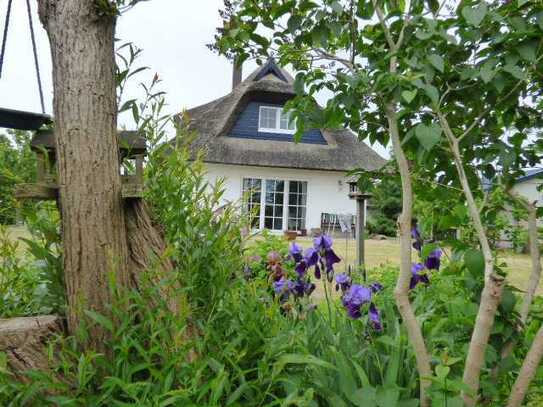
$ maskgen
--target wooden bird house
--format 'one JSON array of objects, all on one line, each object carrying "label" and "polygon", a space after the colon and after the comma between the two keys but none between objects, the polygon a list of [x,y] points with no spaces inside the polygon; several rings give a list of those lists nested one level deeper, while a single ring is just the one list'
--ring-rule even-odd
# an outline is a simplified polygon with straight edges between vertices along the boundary
[{"label": "wooden bird house", "polygon": [[[40,200],[55,199],[58,195],[58,188],[56,167],[55,135],[53,129],[37,130],[31,141],[31,148],[37,155],[37,182],[33,184],[19,184],[15,195],[20,199],[36,199]],[[122,183],[122,193],[124,198],[142,198],[143,184],[143,166],[145,157],[147,153],[146,140],[135,131],[118,131],[119,160]]]}]

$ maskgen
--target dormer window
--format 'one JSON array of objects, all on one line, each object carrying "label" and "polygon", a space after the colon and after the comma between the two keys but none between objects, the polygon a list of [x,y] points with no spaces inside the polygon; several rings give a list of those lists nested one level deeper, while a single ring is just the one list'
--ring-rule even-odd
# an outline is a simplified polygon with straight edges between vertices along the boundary
[{"label": "dormer window", "polygon": [[259,112],[259,132],[276,133],[281,133],[294,134],[296,129],[295,122],[290,118],[290,113],[284,112],[281,107],[265,106],[261,106]]}]

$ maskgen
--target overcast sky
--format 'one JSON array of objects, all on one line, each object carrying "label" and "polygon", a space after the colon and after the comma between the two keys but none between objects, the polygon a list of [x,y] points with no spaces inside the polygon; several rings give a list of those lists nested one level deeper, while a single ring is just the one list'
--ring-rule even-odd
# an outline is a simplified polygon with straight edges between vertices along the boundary
[{"label": "overcast sky", "polygon": [[[151,67],[150,71],[139,76],[140,81],[148,82],[156,71],[163,81],[161,87],[167,94],[167,113],[173,113],[211,101],[228,93],[231,87],[231,66],[228,61],[207,49],[206,44],[212,42],[216,27],[222,23],[217,10],[223,5],[222,0],[154,0],[138,4],[118,20],[117,37],[124,41],[130,41],[144,50],[138,65]],[[39,112],[41,110],[33,58],[26,4],[24,0],[17,0],[13,3],[3,70],[0,80],[0,107]],[[45,112],[52,115],[52,69],[48,38],[38,19],[36,0],[31,1],[45,101]],[[3,32],[7,1],[0,1],[0,27]],[[244,67],[244,77],[257,67],[249,61]],[[127,90],[127,96],[137,94],[137,80]],[[130,128],[129,114],[120,118],[120,124]],[[384,148],[376,145],[375,149],[382,155],[388,157]]]}]

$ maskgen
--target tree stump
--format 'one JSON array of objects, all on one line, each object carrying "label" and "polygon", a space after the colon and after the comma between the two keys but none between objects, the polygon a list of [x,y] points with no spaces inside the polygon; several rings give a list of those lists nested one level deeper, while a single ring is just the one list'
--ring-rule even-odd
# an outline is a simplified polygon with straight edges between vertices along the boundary
[{"label": "tree stump", "polygon": [[64,323],[60,317],[53,315],[44,315],[45,316],[10,318],[12,319],[0,319],[0,352],[6,353],[7,357],[7,368],[20,380],[25,380],[23,373],[28,370],[33,369],[37,369],[43,371],[49,370],[50,362],[48,359],[47,344],[55,335],[65,333]]}]

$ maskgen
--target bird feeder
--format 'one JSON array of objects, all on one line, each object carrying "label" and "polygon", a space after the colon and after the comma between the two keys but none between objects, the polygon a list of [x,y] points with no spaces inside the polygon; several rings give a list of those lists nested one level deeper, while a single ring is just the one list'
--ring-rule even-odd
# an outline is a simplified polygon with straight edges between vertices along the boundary
[{"label": "bird feeder", "polygon": [[349,198],[355,200],[357,205],[356,216],[356,246],[357,266],[363,270],[364,276],[364,280],[366,280],[365,257],[365,248],[364,244],[365,234],[365,217],[366,201],[371,198],[371,194],[360,192],[357,181],[358,180],[352,179],[349,182]]},{"label": "bird feeder", "polygon": [[[36,199],[41,200],[56,199],[58,195],[58,187],[56,171],[56,154],[55,135],[53,130],[49,129],[36,131],[31,141],[31,149],[36,153],[37,159],[37,184],[21,184],[17,186],[16,196],[20,199]],[[144,159],[147,153],[146,140],[135,131],[118,131],[119,154],[121,167],[128,164],[135,169],[134,174],[124,174],[121,176],[122,182],[122,194],[124,198],[141,198],[143,189],[143,167]]]}]

